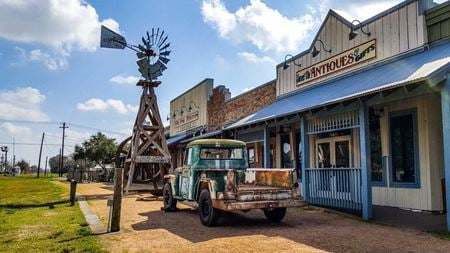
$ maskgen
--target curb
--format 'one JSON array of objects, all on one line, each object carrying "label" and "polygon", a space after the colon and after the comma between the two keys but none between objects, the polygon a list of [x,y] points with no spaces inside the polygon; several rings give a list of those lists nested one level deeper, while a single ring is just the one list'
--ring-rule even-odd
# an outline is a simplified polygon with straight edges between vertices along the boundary
[{"label": "curb", "polygon": [[79,204],[80,209],[82,212],[93,234],[102,234],[107,233],[107,229],[106,228],[101,222],[98,217],[90,208],[84,196],[78,193],[77,194],[77,200]]}]

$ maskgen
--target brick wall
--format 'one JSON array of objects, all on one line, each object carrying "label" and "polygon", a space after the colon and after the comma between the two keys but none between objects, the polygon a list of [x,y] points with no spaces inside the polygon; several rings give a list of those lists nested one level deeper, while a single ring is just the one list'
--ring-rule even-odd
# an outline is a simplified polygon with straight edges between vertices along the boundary
[{"label": "brick wall", "polygon": [[222,129],[223,125],[235,122],[249,115],[254,113],[267,105],[271,104],[276,98],[276,81],[274,80],[231,99],[227,99],[230,95],[229,90],[223,86],[219,86],[214,89],[213,93],[208,102],[208,131],[219,129]]}]

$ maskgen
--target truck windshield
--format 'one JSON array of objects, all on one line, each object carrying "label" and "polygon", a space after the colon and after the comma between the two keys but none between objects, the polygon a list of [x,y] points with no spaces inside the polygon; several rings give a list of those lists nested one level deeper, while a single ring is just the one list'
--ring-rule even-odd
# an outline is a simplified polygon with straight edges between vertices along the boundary
[{"label": "truck windshield", "polygon": [[206,148],[201,148],[200,153],[200,158],[205,160],[209,159],[220,160],[236,160],[243,159],[243,150],[242,148],[222,147],[210,147]]}]

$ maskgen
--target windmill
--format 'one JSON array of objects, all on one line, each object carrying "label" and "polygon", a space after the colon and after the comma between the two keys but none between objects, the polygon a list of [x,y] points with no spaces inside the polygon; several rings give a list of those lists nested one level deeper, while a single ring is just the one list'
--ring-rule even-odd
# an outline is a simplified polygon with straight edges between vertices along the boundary
[{"label": "windmill", "polygon": [[134,45],[128,44],[123,36],[103,26],[101,26],[101,47],[121,49],[128,48],[136,52],[138,69],[144,79],[138,81],[136,85],[142,87],[142,91],[139,108],[134,125],[131,136],[125,139],[119,146],[116,158],[124,157],[124,189],[127,194],[133,181],[152,182],[155,189],[152,193],[157,194],[161,194],[162,192],[157,183],[162,179],[168,168],[170,168],[171,157],[168,149],[164,132],[164,127],[162,123],[157,103],[157,98],[154,90],[162,83],[156,79],[166,70],[170,55],[168,37],[163,30],[152,28],[151,33],[149,31],[142,39],[142,44]]}]

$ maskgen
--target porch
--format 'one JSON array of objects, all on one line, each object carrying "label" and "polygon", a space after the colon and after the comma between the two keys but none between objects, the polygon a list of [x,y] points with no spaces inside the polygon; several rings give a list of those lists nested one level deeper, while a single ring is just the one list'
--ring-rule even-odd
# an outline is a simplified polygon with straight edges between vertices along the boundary
[{"label": "porch", "polygon": [[[229,127],[238,133],[249,132],[253,129],[260,132],[258,141],[262,142],[264,167],[283,167],[287,165],[298,168],[302,194],[310,204],[347,210],[360,213],[363,219],[373,219],[373,205],[389,206],[419,210],[444,212],[449,206],[450,185],[443,186],[442,179],[450,183],[450,151],[445,143],[450,143],[450,78],[447,73],[450,60],[450,44],[443,45],[390,62],[359,70],[350,75],[334,78],[314,87],[308,88],[291,95],[280,98],[271,105]],[[283,149],[285,144],[290,146],[284,154]],[[290,162],[284,163],[285,158],[290,156]],[[282,142],[283,135],[288,137]],[[450,221],[446,228],[450,229]],[[374,144],[374,135],[377,140]]]}]

